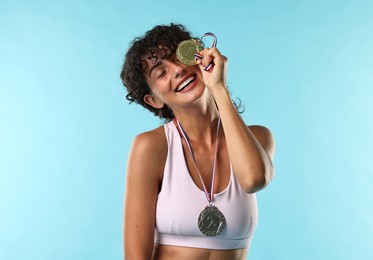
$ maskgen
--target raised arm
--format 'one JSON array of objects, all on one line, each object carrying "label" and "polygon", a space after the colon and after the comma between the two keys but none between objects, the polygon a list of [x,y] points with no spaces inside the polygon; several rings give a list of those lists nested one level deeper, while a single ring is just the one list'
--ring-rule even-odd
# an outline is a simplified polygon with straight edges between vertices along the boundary
[{"label": "raised arm", "polygon": [[[211,92],[219,109],[226,139],[229,157],[236,176],[243,189],[248,193],[253,193],[265,187],[273,179],[274,171],[272,161],[274,150],[274,140],[270,131],[266,128],[257,126],[248,128],[234,106],[232,102],[226,86],[226,77],[227,59],[215,48],[210,49],[206,49],[202,52],[203,58],[200,62],[205,83]],[[215,64],[212,70],[205,72],[202,66],[209,64],[213,60]]]},{"label": "raised arm", "polygon": [[160,131],[154,130],[154,131],[141,134],[135,138],[131,147],[127,166],[124,209],[124,256],[126,260],[149,260],[152,256],[154,241],[155,215],[156,201],[162,177],[167,151],[166,141],[164,136]]}]

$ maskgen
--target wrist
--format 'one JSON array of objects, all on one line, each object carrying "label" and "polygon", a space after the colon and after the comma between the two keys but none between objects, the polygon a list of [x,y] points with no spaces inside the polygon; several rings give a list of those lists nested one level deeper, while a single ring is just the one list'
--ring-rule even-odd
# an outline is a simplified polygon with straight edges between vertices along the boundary
[{"label": "wrist", "polygon": [[218,84],[213,87],[209,88],[209,89],[211,93],[214,97],[214,98],[225,97],[229,97],[230,99],[230,95],[228,90],[225,84],[221,83],[222,84]]},{"label": "wrist", "polygon": [[229,91],[228,90],[225,86],[220,86],[222,87],[217,87],[213,89],[209,89],[211,90],[211,93],[217,105],[218,105],[219,109],[226,106],[230,106],[233,105],[230,95]]}]

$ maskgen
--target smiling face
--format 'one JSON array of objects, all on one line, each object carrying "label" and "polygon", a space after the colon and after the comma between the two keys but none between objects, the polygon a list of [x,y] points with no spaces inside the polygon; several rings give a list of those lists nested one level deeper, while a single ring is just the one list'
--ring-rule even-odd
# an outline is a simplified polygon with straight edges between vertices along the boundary
[{"label": "smiling face", "polygon": [[[125,56],[125,59],[120,76],[127,91],[126,99],[130,101],[130,103],[134,102],[139,104],[152,112],[157,116],[168,121],[173,119],[175,115],[167,105],[155,104],[147,100],[151,100],[148,95],[155,97],[155,93],[157,93],[158,83],[155,85],[146,73],[153,66],[161,60],[163,61],[170,60],[171,56],[176,50],[180,42],[193,38],[188,31],[183,25],[170,23],[170,25],[158,25],[146,32],[143,36],[135,38]],[[189,72],[190,68],[187,69]]]},{"label": "smiling face", "polygon": [[159,109],[163,107],[166,104],[174,113],[199,100],[206,90],[202,79],[202,75],[198,65],[194,66],[188,66],[180,62],[176,57],[175,52],[172,52],[167,48],[160,45],[155,49],[153,47],[143,59],[144,75],[151,91],[151,93],[144,96],[144,102],[153,107]]}]

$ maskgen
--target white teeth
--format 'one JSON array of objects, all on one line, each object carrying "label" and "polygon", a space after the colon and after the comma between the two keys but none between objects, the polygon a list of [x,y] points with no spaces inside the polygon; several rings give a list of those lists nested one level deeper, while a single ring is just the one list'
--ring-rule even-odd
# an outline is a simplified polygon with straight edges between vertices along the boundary
[{"label": "white teeth", "polygon": [[176,90],[177,92],[182,90],[184,88],[195,79],[195,77],[191,77],[187,79],[178,86]]}]

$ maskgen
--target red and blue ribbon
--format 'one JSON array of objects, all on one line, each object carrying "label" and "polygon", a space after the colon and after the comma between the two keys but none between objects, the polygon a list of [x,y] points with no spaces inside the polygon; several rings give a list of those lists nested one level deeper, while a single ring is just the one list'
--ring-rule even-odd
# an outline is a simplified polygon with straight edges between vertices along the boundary
[{"label": "red and blue ribbon", "polygon": [[221,120],[219,115],[218,122],[216,133],[216,138],[214,155],[212,171],[212,175],[210,192],[209,194],[205,185],[201,174],[197,166],[197,165],[193,151],[193,150],[188,137],[186,133],[182,127],[179,121],[175,118],[176,124],[175,124],[182,138],[184,139],[188,149],[191,155],[198,174],[207,199],[210,203],[214,200],[214,190],[216,162],[218,147],[218,136]]},{"label": "red and blue ribbon", "polygon": [[[212,47],[216,47],[217,45],[217,38],[213,33],[209,32],[208,32],[204,34],[200,39],[201,42],[203,38],[207,36],[212,36],[214,39],[212,46]],[[205,67],[204,68],[205,71],[211,70],[210,69],[214,64],[214,62],[212,61]],[[201,59],[204,57],[199,53],[197,53],[194,55],[195,59]]]}]

